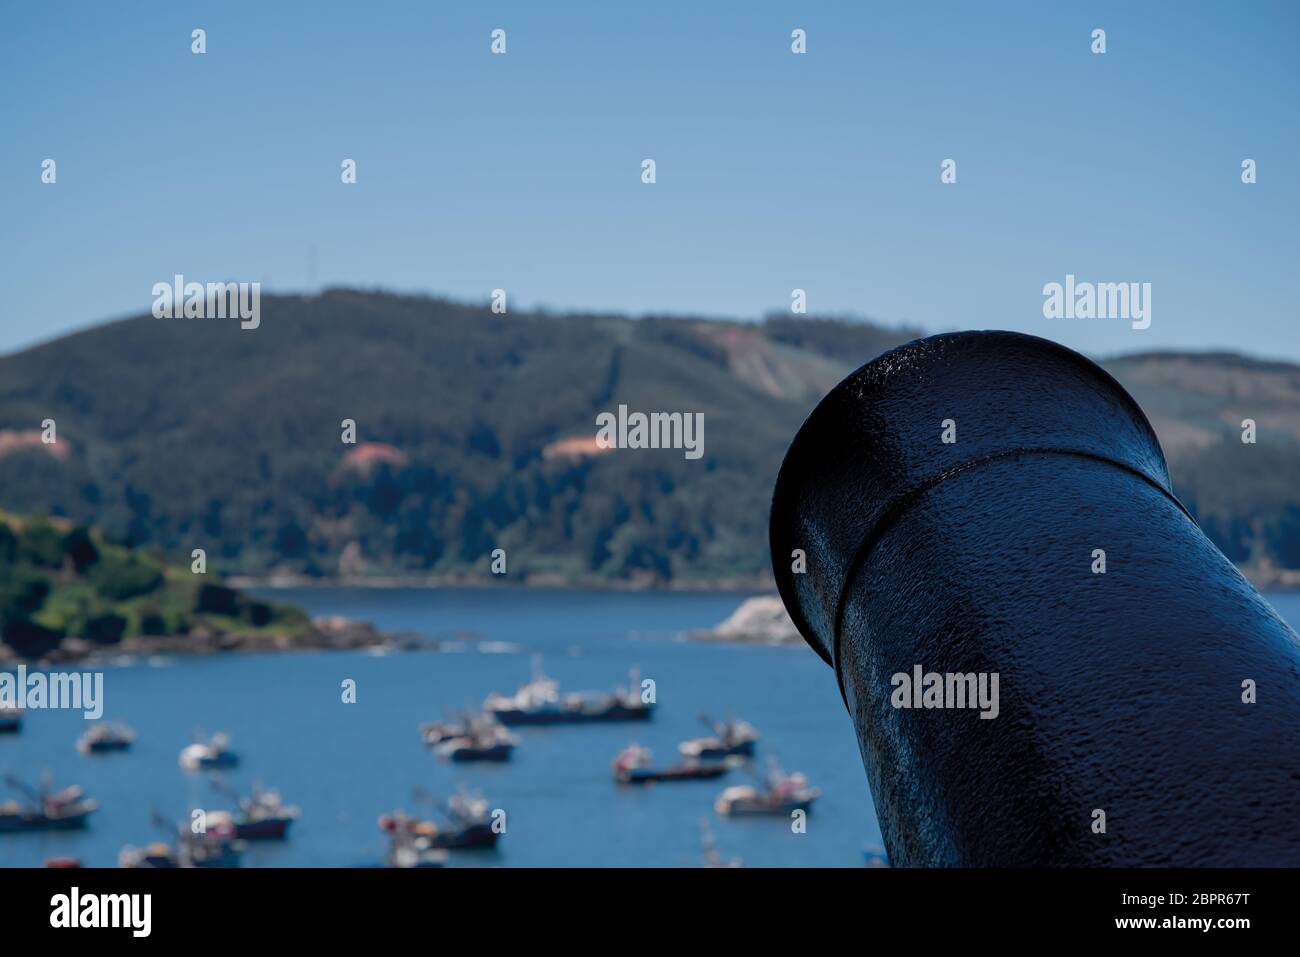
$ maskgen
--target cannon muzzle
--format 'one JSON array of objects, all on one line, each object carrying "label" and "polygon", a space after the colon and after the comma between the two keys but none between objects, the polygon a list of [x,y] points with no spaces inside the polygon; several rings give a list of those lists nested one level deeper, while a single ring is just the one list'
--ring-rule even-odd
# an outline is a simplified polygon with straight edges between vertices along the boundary
[{"label": "cannon muzzle", "polygon": [[770,530],[773,564],[783,601],[809,645],[834,668],[858,738],[890,862],[906,866],[1300,866],[1300,638],[1206,537],[1172,490],[1163,452],[1142,410],[1111,376],[1083,356],[1043,339],[1003,331],[930,336],[886,353],[843,380],[813,411],[792,442],[775,487]]}]

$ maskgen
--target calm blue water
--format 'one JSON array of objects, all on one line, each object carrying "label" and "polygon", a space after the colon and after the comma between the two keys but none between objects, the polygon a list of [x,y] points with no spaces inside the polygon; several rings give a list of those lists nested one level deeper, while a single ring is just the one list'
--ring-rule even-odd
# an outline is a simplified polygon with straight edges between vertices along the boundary
[{"label": "calm blue water", "polygon": [[[373,621],[385,630],[464,638],[459,652],[391,654],[333,653],[169,659],[116,665],[105,673],[106,717],[128,721],[141,737],[126,755],[82,756],[73,747],[85,724],[76,712],[29,712],[21,735],[0,737],[0,765],[33,780],[47,767],[59,784],[78,782],[102,804],[85,833],[0,835],[0,865],[38,865],[50,855],[75,855],[91,866],[113,866],[122,845],[157,839],[148,819],[151,805],[180,819],[190,806],[223,807],[203,777],[180,770],[176,758],[196,727],[231,732],[245,764],[227,777],[243,791],[254,779],[276,787],[304,812],[287,844],[252,846],[246,865],[343,866],[378,863],[384,850],[375,817],[398,806],[412,811],[415,786],[444,796],[464,781],[507,812],[507,830],[498,853],[454,853],[451,866],[498,865],[682,866],[700,862],[699,819],[708,819],[722,854],[756,866],[860,866],[863,845],[881,840],[853,736],[830,670],[808,649],[686,643],[679,632],[716,623],[731,612],[744,595],[603,593],[523,590],[308,590],[270,593],[320,614],[341,614]],[[442,764],[425,750],[417,735],[418,722],[441,717],[443,707],[476,706],[489,691],[511,692],[528,677],[533,652],[543,652],[545,669],[568,689],[605,689],[623,681],[632,664],[656,681],[660,709],[650,725],[521,729],[522,745],[509,765],[467,767]],[[803,770],[824,792],[802,835],[794,835],[785,819],[722,820],[712,810],[712,800],[729,779],[617,789],[610,779],[610,760],[634,736],[664,762],[674,758],[677,741],[701,733],[700,712],[719,716],[728,710],[755,723],[788,770]],[[1300,624],[1300,594],[1269,596],[1286,620]],[[340,683],[347,677],[358,681],[358,704],[341,704]],[[485,642],[519,646],[506,651]]]},{"label": "calm blue water", "polygon": [[[507,830],[496,853],[453,853],[450,866],[499,865],[683,866],[700,863],[699,819],[707,817],[721,852],[753,866],[859,866],[864,845],[881,840],[855,741],[831,671],[809,649],[687,643],[678,637],[683,630],[715,624],[732,612],[745,595],[497,590],[308,589],[267,593],[320,614],[340,614],[372,621],[384,630],[463,638],[462,651],[393,654],[329,653],[183,658],[120,664],[105,671],[105,718],[124,720],[140,734],[132,752],[84,757],[73,746],[84,725],[79,713],[29,710],[21,735],[0,736],[0,764],[33,781],[47,767],[57,784],[80,783],[102,806],[83,833],[0,835],[0,865],[38,865],[52,855],[75,855],[91,866],[115,866],[120,847],[158,839],[148,817],[152,805],[179,819],[192,807],[227,807],[202,776],[180,770],[176,759],[196,728],[230,731],[244,764],[226,777],[242,791],[258,779],[303,809],[288,843],[251,846],[246,866],[341,866],[378,863],[385,849],[375,818],[397,807],[415,810],[414,787],[445,796],[465,781],[507,812]],[[533,652],[543,652],[545,670],[567,690],[606,689],[625,682],[631,665],[656,682],[659,711],[650,724],[523,729],[513,763],[497,766],[452,766],[435,759],[420,742],[416,726],[450,708],[478,705],[489,691],[512,692],[529,677]],[[750,781],[742,770],[722,780],[660,784],[642,789],[617,788],[610,778],[610,762],[618,750],[634,739],[654,750],[657,764],[675,760],[678,741],[704,733],[697,715],[723,716],[728,710],[753,722],[763,735],[760,752],[775,751],[788,771],[803,770],[823,792],[803,835],[792,834],[787,818],[730,820],[715,815],[711,802],[726,784]],[[357,704],[340,703],[340,683],[347,677],[358,682]],[[514,650],[481,650],[481,642],[514,644]]]}]

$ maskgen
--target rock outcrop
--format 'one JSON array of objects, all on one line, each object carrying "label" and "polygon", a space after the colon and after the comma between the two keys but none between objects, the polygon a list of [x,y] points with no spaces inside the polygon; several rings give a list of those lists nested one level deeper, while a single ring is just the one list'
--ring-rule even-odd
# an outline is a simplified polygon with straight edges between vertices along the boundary
[{"label": "rock outcrop", "polygon": [[762,595],[747,599],[724,621],[713,628],[697,630],[689,633],[688,637],[695,640],[711,640],[769,644],[802,644],[802,639],[779,597],[775,595]]}]

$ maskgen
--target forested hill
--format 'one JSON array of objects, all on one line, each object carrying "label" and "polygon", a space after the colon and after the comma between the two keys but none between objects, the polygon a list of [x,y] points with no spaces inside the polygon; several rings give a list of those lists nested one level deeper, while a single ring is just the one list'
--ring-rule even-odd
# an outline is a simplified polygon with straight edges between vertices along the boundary
[{"label": "forested hill", "polygon": [[[182,558],[200,546],[225,573],[488,577],[491,550],[505,548],[510,579],[561,582],[635,582],[684,586],[762,576],[767,568],[766,523],[771,488],[787,443],[817,399],[853,367],[921,332],[856,322],[787,317],[760,323],[540,313],[493,314],[486,308],[416,297],[335,289],[316,297],[263,297],[260,328],[243,331],[235,320],[159,320],[144,316],[103,325],[0,359],[0,507],[19,513],[43,512],[94,524],[115,540],[157,546]],[[1107,363],[1147,409],[1170,454],[1178,492],[1234,561],[1300,566],[1300,368],[1225,355],[1147,354]],[[701,412],[706,423],[704,457],[690,461],[678,450],[600,450],[595,443],[595,416],[621,404],[632,411]],[[1247,415],[1259,421],[1259,444],[1242,446],[1239,423]],[[41,422],[56,421],[57,443],[40,442]],[[356,444],[342,442],[344,419],[356,422]]]}]

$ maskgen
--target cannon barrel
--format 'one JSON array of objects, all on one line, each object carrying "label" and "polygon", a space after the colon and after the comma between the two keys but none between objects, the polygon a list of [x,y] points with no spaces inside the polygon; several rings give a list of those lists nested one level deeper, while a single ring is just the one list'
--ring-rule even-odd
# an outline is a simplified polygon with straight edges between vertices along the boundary
[{"label": "cannon barrel", "polygon": [[774,492],[770,528],[773,565],[782,599],[807,643],[834,668],[858,738],[890,862],[904,866],[1300,866],[1300,638],[1211,542],[1173,492],[1163,452],[1145,414],[1114,378],[1088,359],[1046,339],[1005,332],[969,332],[927,337],[886,353],[853,373],[825,397],[802,426],[787,452]]}]

